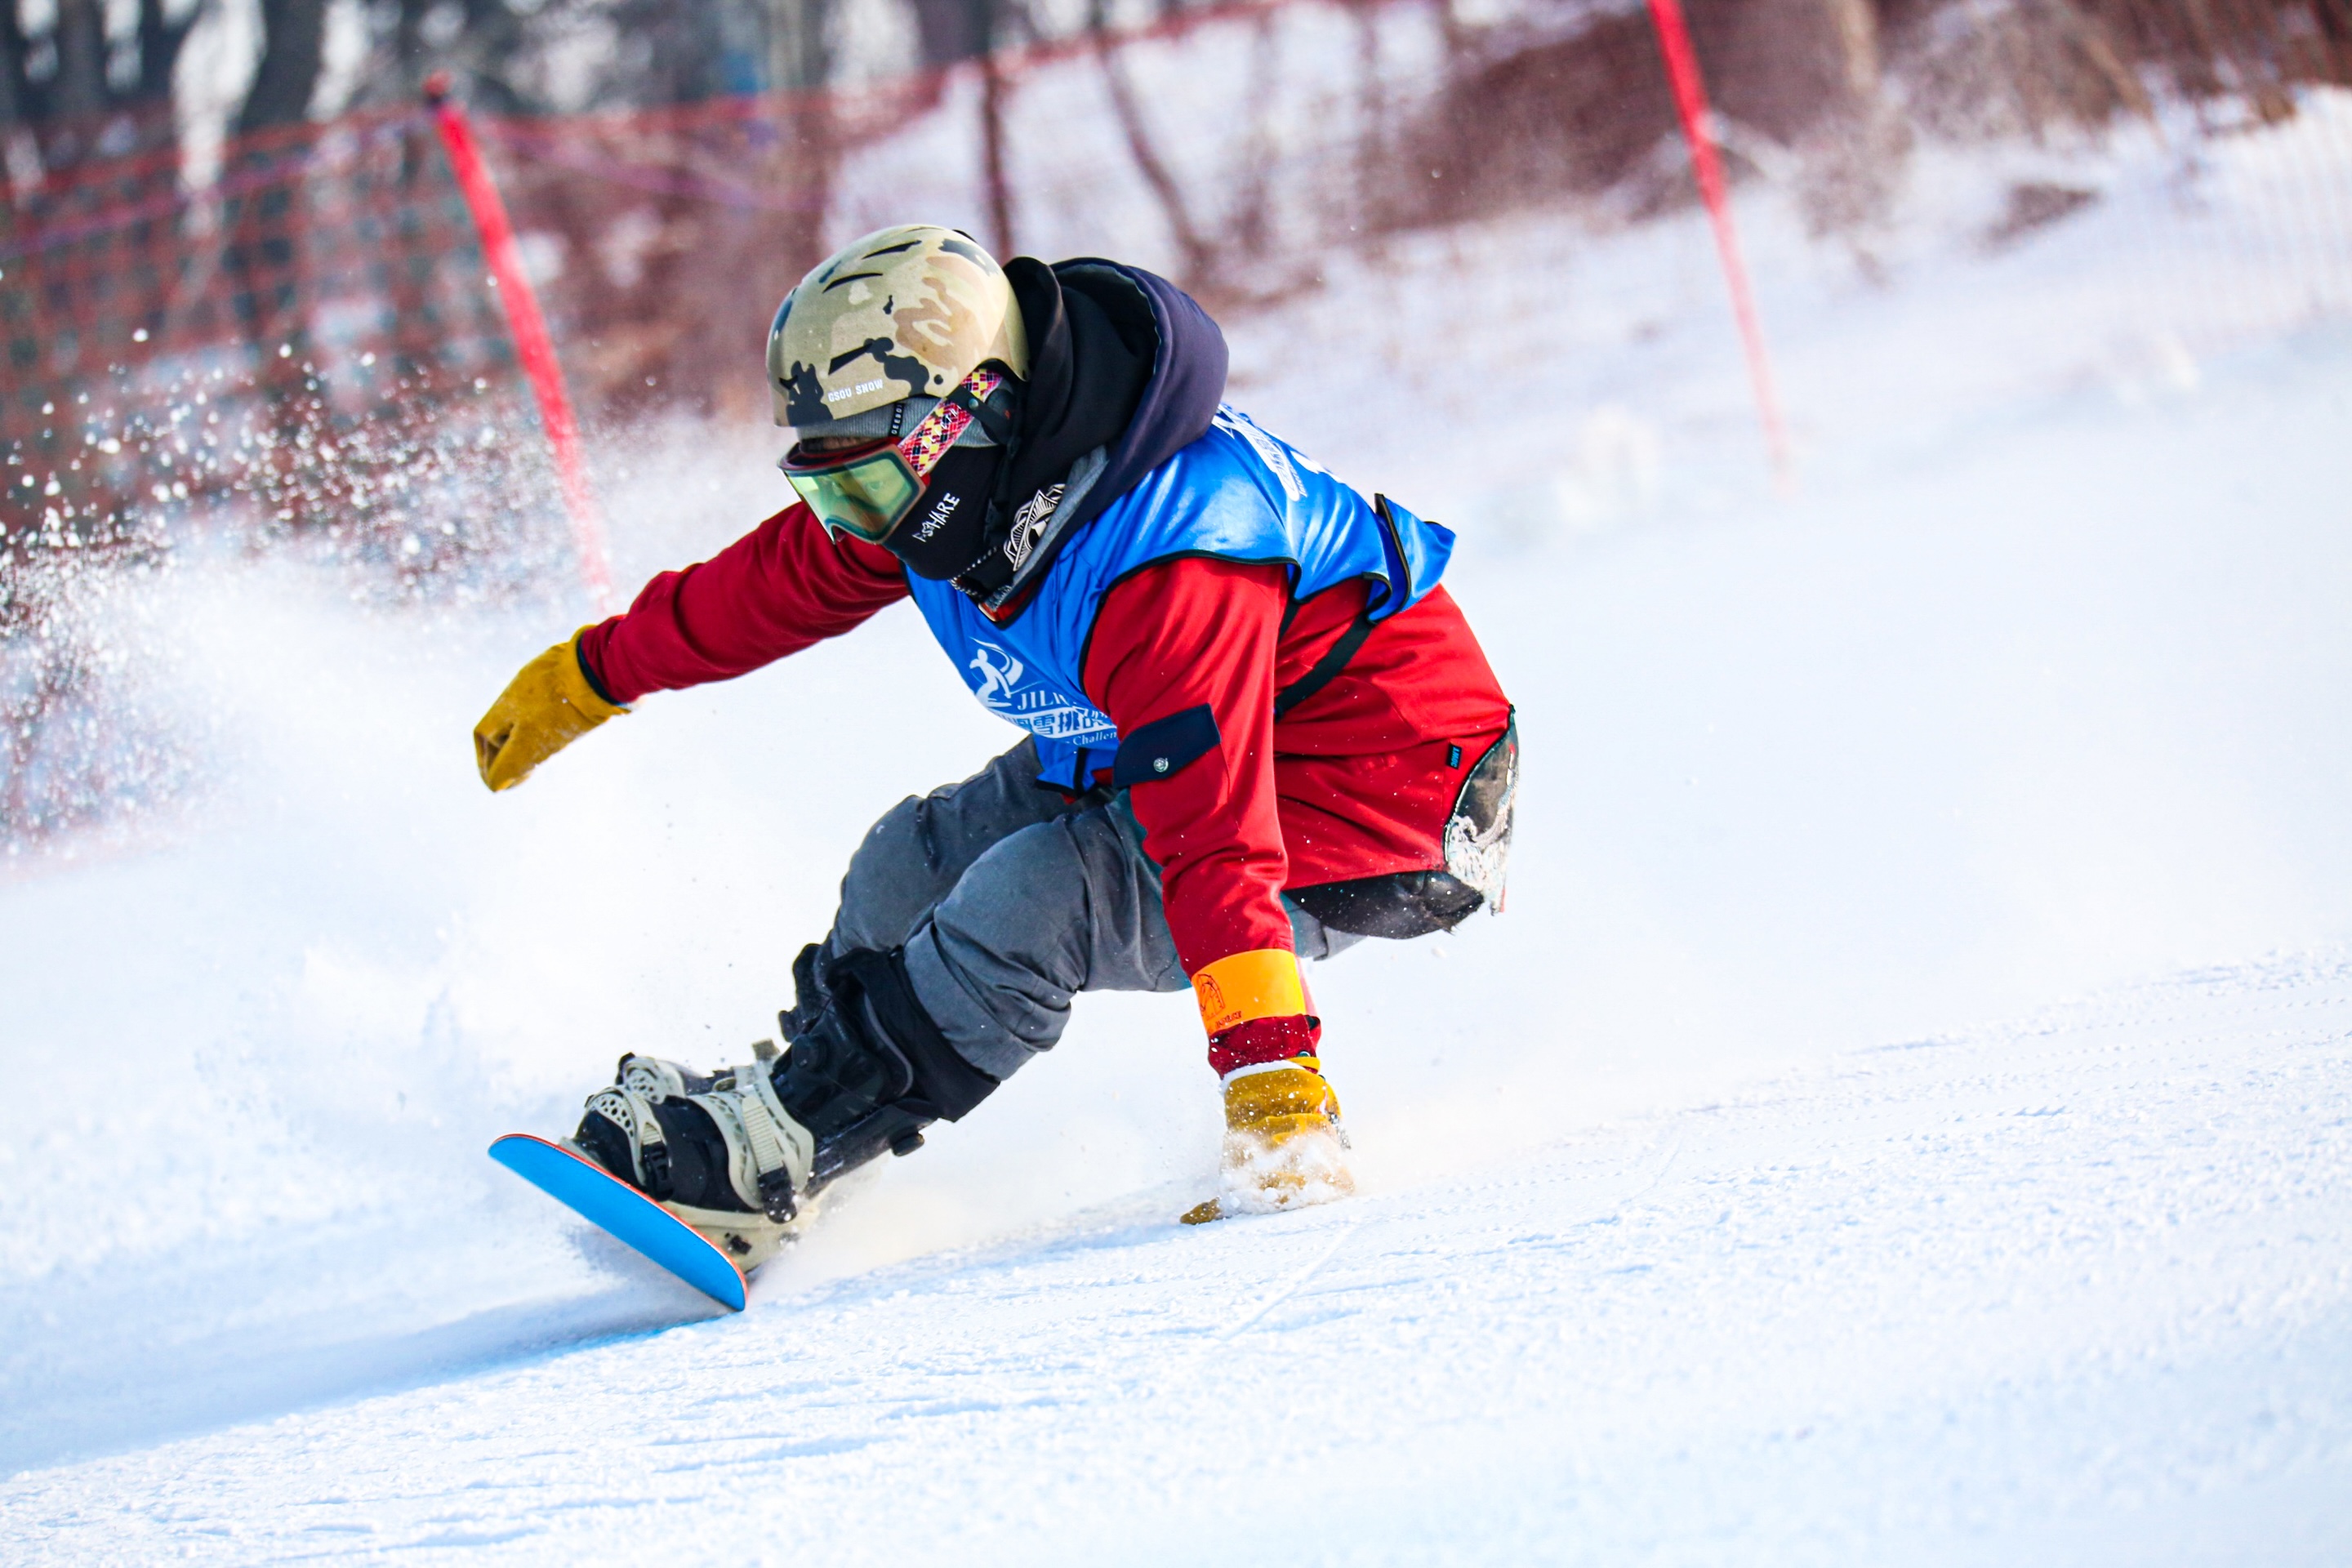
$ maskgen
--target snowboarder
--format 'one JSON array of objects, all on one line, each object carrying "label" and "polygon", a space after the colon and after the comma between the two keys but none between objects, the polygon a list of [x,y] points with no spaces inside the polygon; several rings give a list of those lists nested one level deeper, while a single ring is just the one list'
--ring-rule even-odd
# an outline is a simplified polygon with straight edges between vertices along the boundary
[{"label": "snowboarder", "polygon": [[[905,225],[860,238],[809,273],[774,316],[766,357],[776,421],[797,438],[782,465],[800,500],[706,563],[656,576],[626,610],[528,663],[474,731],[480,775],[499,791],[648,693],[733,678],[835,636],[909,595],[979,700],[1030,734],[971,777],[887,812],[851,858],[831,932],[798,954],[784,1050],[709,1075],[636,1054],[588,1102],[575,1143],[751,1267],[773,1254],[810,1194],[884,1151],[912,1152],[933,1120],[957,1121],[1061,1035],[1081,990],[1193,991],[1225,1108],[1222,1193],[1186,1219],[1325,1200],[1350,1191],[1339,1101],[1320,1073],[1318,1020],[1298,967],[1370,937],[1407,939],[1449,929],[1500,896],[1511,831],[1517,745],[1510,708],[1464,617],[1439,582],[1453,536],[1382,497],[1370,501],[1225,404],[1225,342],[1197,302],[1153,273],[1099,259],[998,262],[960,231]],[[853,756],[866,742],[839,736],[817,743]]]}]

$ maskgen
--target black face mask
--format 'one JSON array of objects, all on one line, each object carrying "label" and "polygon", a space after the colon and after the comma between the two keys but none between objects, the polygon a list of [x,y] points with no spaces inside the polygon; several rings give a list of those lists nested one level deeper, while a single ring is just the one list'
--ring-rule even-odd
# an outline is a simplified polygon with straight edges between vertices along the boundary
[{"label": "black face mask", "polygon": [[932,469],[928,485],[910,513],[884,542],[884,547],[900,558],[918,575],[932,580],[948,581],[973,563],[983,552],[987,509],[1005,449],[1001,447],[952,447]]}]

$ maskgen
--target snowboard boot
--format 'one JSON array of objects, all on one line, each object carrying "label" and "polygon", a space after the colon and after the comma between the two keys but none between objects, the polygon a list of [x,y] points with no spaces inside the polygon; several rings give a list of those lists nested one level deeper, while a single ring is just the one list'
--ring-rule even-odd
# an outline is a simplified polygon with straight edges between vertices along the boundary
[{"label": "snowboard boot", "polygon": [[780,1058],[766,1041],[754,1048],[756,1063],[705,1076],[659,1058],[623,1057],[614,1087],[592,1096],[574,1142],[604,1169],[642,1190],[730,1253],[746,1271],[774,1255],[792,1233],[802,1205],[835,1178],[885,1152],[911,1153],[932,1120],[959,1120],[998,1084],[956,1054],[915,998],[897,953],[853,952],[833,962],[820,985],[810,952],[794,968],[800,983],[797,1005],[779,1016],[792,1044]]},{"label": "snowboard boot", "polygon": [[609,1172],[640,1189],[721,1248],[747,1271],[774,1255],[791,1233],[796,1185],[804,1185],[814,1155],[814,1140],[783,1110],[774,1092],[770,1065],[777,1054],[772,1042],[754,1046],[755,1062],[703,1076],[660,1058],[632,1055],[621,1058],[614,1087],[591,1095],[573,1142]]},{"label": "snowboard boot", "polygon": [[1226,1131],[1223,1142],[1220,1194],[1181,1216],[1185,1224],[1199,1224],[1242,1213],[1265,1213],[1333,1201],[1354,1192],[1347,1158],[1349,1144],[1337,1096],[1321,1075],[1317,1058],[1305,1054],[1283,1061],[1237,1068],[1223,1079]]}]

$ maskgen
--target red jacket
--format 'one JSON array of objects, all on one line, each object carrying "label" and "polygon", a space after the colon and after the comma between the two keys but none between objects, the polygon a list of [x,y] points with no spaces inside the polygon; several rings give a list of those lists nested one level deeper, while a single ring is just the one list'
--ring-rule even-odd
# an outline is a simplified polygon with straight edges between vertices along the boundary
[{"label": "red jacket", "polygon": [[[1442,833],[1467,768],[1505,729],[1509,707],[1467,624],[1442,585],[1408,610],[1381,621],[1337,678],[1276,721],[1273,693],[1302,676],[1355,620],[1368,589],[1356,582],[1301,603],[1286,628],[1286,569],[1189,557],[1155,564],[1121,582],[1104,600],[1085,662],[1085,693],[1123,732],[1206,702],[1215,714],[1221,747],[1167,779],[1133,785],[1129,800],[1162,872],[1167,917],[1187,973],[1249,951],[1293,947],[1280,889],[1443,866]],[[826,533],[803,505],[775,515],[708,562],[654,577],[629,609],[588,632],[582,650],[614,701],[739,676],[854,627],[908,593],[901,563],[882,549]]]}]

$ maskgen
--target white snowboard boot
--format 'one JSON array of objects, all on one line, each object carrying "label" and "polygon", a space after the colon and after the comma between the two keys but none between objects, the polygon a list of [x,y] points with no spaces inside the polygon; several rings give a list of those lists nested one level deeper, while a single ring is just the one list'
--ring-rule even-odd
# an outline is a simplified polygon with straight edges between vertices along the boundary
[{"label": "white snowboard boot", "polygon": [[774,1045],[764,1040],[754,1047],[755,1061],[705,1076],[662,1058],[630,1054],[622,1058],[614,1086],[590,1096],[574,1142],[589,1157],[637,1187],[725,1251],[746,1271],[772,1257],[793,1232],[796,1192],[806,1190],[816,1147],[812,1134],[783,1110],[771,1078]]}]

